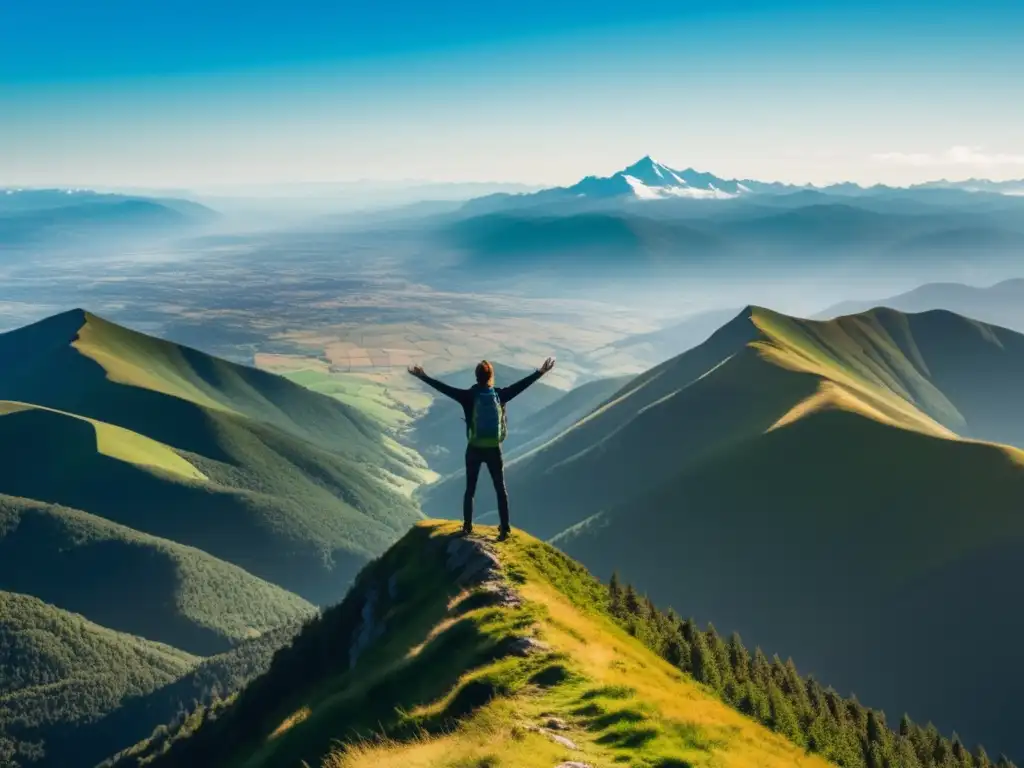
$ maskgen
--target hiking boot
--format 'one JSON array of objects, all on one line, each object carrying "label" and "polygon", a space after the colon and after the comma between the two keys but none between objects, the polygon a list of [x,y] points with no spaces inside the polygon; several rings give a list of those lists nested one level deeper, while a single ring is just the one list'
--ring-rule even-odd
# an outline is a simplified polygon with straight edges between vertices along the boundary
[{"label": "hiking boot", "polygon": [[497,539],[499,541],[503,541],[509,538],[511,534],[511,529],[508,527],[500,527]]},{"label": "hiking boot", "polygon": [[473,530],[472,524],[468,523],[464,523],[461,531],[461,535],[468,535],[472,534]]}]

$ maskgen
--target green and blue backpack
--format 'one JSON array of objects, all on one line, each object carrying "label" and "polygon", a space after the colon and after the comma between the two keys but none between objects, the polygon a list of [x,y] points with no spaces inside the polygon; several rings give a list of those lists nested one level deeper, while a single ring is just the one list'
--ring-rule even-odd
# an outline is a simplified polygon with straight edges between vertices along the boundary
[{"label": "green and blue backpack", "polygon": [[471,420],[468,425],[467,436],[470,444],[477,447],[497,447],[503,442],[507,434],[507,427],[505,411],[497,391],[492,387],[478,389],[474,394],[474,400],[471,416]]}]

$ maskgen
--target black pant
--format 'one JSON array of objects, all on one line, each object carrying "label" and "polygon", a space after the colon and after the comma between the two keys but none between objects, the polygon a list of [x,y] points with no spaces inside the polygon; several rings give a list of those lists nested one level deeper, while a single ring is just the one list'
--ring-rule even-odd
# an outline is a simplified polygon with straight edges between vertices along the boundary
[{"label": "black pant", "polygon": [[466,451],[465,459],[466,465],[466,486],[463,509],[464,515],[464,522],[468,525],[472,523],[473,513],[473,502],[481,465],[486,464],[492,480],[497,497],[500,522],[501,527],[507,529],[509,525],[508,497],[503,475],[503,458],[500,447],[476,447],[469,444]]}]

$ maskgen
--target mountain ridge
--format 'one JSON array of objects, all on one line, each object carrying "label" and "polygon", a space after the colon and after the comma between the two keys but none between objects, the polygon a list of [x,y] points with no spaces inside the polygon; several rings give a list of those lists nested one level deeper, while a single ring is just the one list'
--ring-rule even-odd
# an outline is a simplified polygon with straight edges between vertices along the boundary
[{"label": "mountain ridge", "polygon": [[[1021,591],[1011,574],[1024,558],[1024,440],[1018,395],[1024,385],[1024,335],[942,310],[908,314],[886,309],[814,322],[750,306],[696,347],[639,375],[558,436],[506,465],[513,524],[551,541],[605,579],[615,569],[663,606],[688,607],[702,620],[734,628],[767,648],[787,650],[815,674],[882,703],[1017,755],[1024,747],[1003,712],[1003,698],[986,703],[978,680],[996,671],[1021,626],[1012,609]],[[971,694],[952,696],[928,682],[933,664],[956,664],[956,648],[971,642],[961,615],[999,627],[989,658],[946,678],[948,686]],[[447,480],[424,491],[424,510],[439,517],[457,509],[460,482]],[[956,577],[963,578],[958,606],[932,617]],[[480,519],[490,522],[494,503],[486,492],[479,496]],[[926,627],[941,634],[942,641],[926,639]],[[916,595],[913,605],[900,599],[903,593]]]},{"label": "mountain ridge", "polygon": [[962,763],[970,759],[962,742],[905,718],[890,726],[884,714],[800,674],[792,661],[748,650],[736,633],[728,638],[659,608],[631,586],[614,579],[606,586],[566,555],[524,533],[496,543],[490,526],[465,539],[456,524],[425,520],[360,575],[352,594],[302,631],[265,672],[232,701],[195,711],[185,725],[141,743],[108,761],[104,768],[123,768],[226,764],[256,768],[297,763],[335,768],[445,768],[510,765],[525,768],[599,768],[626,763],[649,768],[842,765],[851,768],[885,764],[900,768],[933,768],[953,754]]},{"label": "mountain ridge", "polygon": [[534,192],[512,193],[496,193],[471,200],[464,206],[467,210],[500,203],[529,205],[558,202],[581,198],[598,199],[619,198],[648,201],[668,198],[711,199],[723,200],[756,195],[775,195],[802,192],[817,192],[830,195],[855,197],[860,195],[923,192],[960,192],[985,195],[1024,195],[1024,180],[999,182],[981,179],[957,181],[940,180],[895,186],[879,183],[864,185],[853,182],[839,182],[821,185],[745,179],[726,179],[709,172],[698,171],[691,166],[681,171],[659,162],[648,154],[639,160],[607,176],[588,175],[571,185],[550,187]]},{"label": "mountain ridge", "polygon": [[[38,626],[71,627],[77,620],[50,622],[47,616],[79,615],[110,633],[96,636],[97,658],[112,659],[127,645],[160,642],[197,658],[219,656],[315,615],[318,607],[342,598],[353,576],[422,517],[409,491],[428,472],[422,461],[350,406],[269,373],[227,361],[119,326],[79,307],[0,335],[0,357],[9,362],[0,372],[0,590],[44,601],[47,609],[37,616],[19,597],[17,606]],[[60,652],[47,652],[71,641],[39,630],[22,632],[0,616],[0,635],[11,631],[24,640],[30,662],[48,682],[19,694],[17,721],[0,723],[0,737],[31,766],[62,766],[68,752],[55,742],[73,733],[85,753],[101,758],[122,747],[119,722],[137,739],[147,711],[128,702],[130,696],[149,697],[165,713],[164,678],[144,689],[123,682],[123,676],[151,679],[147,665],[82,670]],[[229,694],[266,660],[263,652],[246,652],[204,678]],[[56,708],[47,706],[46,684],[69,691]]]}]

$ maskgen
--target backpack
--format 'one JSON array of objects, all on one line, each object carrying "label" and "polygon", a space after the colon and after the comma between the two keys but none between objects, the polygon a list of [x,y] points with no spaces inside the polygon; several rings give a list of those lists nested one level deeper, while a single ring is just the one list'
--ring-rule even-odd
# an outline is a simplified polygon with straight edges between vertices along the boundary
[{"label": "backpack", "polygon": [[480,388],[474,394],[474,401],[467,433],[467,437],[471,445],[479,447],[497,447],[503,442],[507,434],[507,427],[505,411],[497,391],[493,388]]}]

